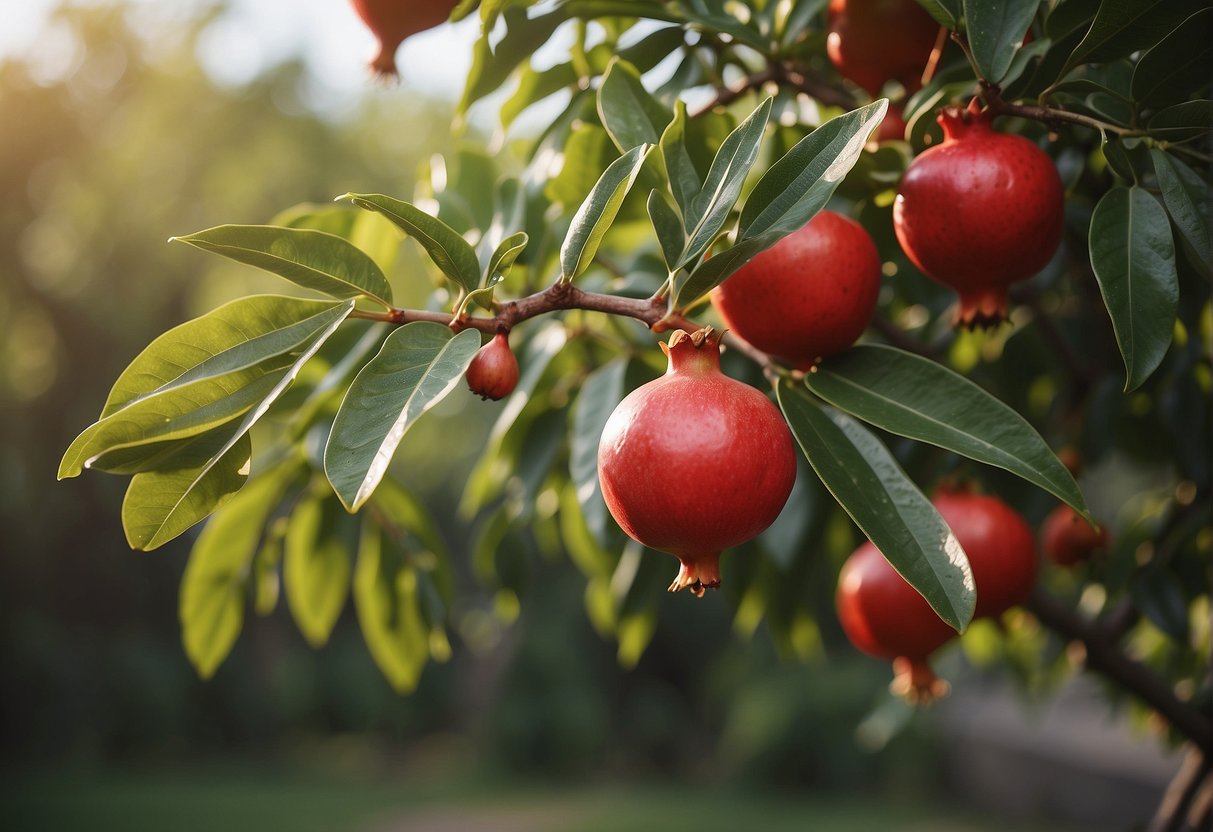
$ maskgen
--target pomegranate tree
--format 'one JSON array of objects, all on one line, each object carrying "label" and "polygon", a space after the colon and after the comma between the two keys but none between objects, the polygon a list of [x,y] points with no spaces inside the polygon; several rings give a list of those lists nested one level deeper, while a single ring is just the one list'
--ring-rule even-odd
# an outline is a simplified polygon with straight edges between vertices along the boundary
[{"label": "pomegranate tree", "polygon": [[960,294],[954,323],[968,327],[996,325],[1006,318],[1008,286],[1032,277],[1050,261],[1062,238],[1064,197],[1061,180],[1049,156],[1027,138],[993,130],[994,112],[980,109],[974,101],[967,109],[945,108],[937,118],[944,131],[944,142],[917,156],[906,171],[894,202],[893,221],[897,238],[909,259],[924,273]]},{"label": "pomegranate tree", "polygon": [[689,334],[678,330],[663,347],[668,357],[667,374],[632,391],[611,414],[603,431],[598,449],[598,473],[604,499],[613,517],[628,535],[648,547],[676,555],[682,567],[669,589],[674,592],[688,586],[697,597],[720,584],[719,557],[721,551],[754,538],[775,520],[788,498],[797,472],[792,438],[784,419],[769,399],[753,387],[725,376],[720,370],[719,334],[709,328]]}]

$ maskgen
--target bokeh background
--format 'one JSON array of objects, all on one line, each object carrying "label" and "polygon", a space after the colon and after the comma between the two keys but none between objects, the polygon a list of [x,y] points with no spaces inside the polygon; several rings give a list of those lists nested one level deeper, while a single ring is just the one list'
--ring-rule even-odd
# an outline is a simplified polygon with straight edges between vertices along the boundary
[{"label": "bokeh background", "polygon": [[[0,817],[6,830],[187,830],[898,829],[903,830],[1128,829],[1147,818],[1179,761],[1149,730],[1109,708],[1090,679],[1033,691],[980,662],[980,633],[942,658],[955,695],[917,714],[887,695],[888,667],[855,654],[825,621],[791,660],[761,632],[737,634],[726,605],[674,597],[648,650],[634,667],[620,667],[615,646],[595,635],[583,612],[584,579],[564,561],[532,557],[521,616],[504,619],[470,573],[467,528],[455,511],[470,459],[497,410],[460,393],[420,424],[397,461],[444,527],[467,599],[453,611],[454,658],[429,668],[414,695],[397,697],[371,661],[350,609],[323,650],[308,649],[285,609],[248,623],[234,652],[209,683],[198,680],[178,644],[177,588],[191,536],[149,554],[127,549],[118,518],[125,481],[95,473],[57,484],[53,477],[63,448],[92,420],[118,372],[155,334],[249,291],[283,291],[280,283],[165,240],[224,222],[263,223],[290,206],[353,191],[410,196],[432,156],[458,147],[451,119],[476,23],[442,27],[405,44],[400,85],[375,85],[364,70],[373,43],[344,0],[237,2],[4,2],[0,15],[0,747]],[[487,101],[462,134],[490,140],[495,102]],[[398,282],[420,267],[417,251],[405,243],[395,269]],[[424,437],[452,429],[467,437],[466,451]]]}]

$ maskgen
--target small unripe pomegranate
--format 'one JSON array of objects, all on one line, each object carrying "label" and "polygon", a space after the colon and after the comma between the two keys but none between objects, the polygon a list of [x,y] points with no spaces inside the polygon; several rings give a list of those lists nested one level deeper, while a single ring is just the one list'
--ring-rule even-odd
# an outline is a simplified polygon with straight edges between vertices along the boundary
[{"label": "small unripe pomegranate", "polygon": [[941,28],[915,0],[830,0],[828,18],[827,54],[841,75],[862,87],[874,97],[888,80],[898,81],[911,93],[921,86],[921,77]]},{"label": "small unripe pomegranate", "polygon": [[819,360],[850,347],[871,322],[880,288],[881,263],[877,248],[865,229],[854,221],[831,211],[821,211],[804,227],[783,238],[748,262],[711,293],[711,300],[729,330],[762,351],[778,357],[801,369],[807,369]]},{"label": "small unripe pomegranate", "polygon": [[499,331],[489,343],[481,347],[468,367],[465,376],[470,390],[484,399],[498,400],[512,393],[516,386],[519,378],[519,366],[516,358],[510,348],[507,333]]},{"label": "small unripe pomegranate", "polygon": [[915,158],[904,175],[894,205],[893,219],[896,236],[907,256],[925,274],[958,292],[960,302],[954,323],[968,327],[996,325],[1005,319],[1009,285],[1032,277],[1048,263],[1062,239],[1064,196],[1061,180],[1050,158],[1031,141],[1016,135],[995,132],[990,111],[980,112],[975,102],[966,110],[946,107],[938,117],[946,139]]},{"label": "small unripe pomegranate", "polygon": [[673,592],[686,587],[701,598],[706,588],[720,586],[719,557],[721,551],[754,538],[775,520],[788,498],[797,472],[792,436],[777,407],[757,389],[721,374],[717,333],[709,328],[690,334],[676,331],[665,348],[669,362],[666,374],[632,391],[608,417],[598,448],[598,473],[604,500],[613,517],[629,536],[648,547],[675,555],[682,567],[669,589]]},{"label": "small unripe pomegranate", "polygon": [[975,617],[997,617],[1009,608],[1025,601],[1033,588],[1038,569],[1038,561],[1033,533],[1024,518],[1004,502],[996,497],[961,491],[942,490],[931,501],[951,529],[968,556],[977,592]]},{"label": "small unripe pomegranate", "polygon": [[458,4],[458,0],[352,0],[355,11],[379,41],[379,51],[370,66],[378,76],[393,77],[397,75],[395,54],[399,46],[407,37],[445,22]]},{"label": "small unripe pomegranate", "polygon": [[1089,560],[1096,552],[1105,548],[1109,539],[1106,529],[1094,526],[1068,505],[1062,504],[1049,513],[1041,527],[1042,548],[1049,560],[1061,566],[1071,566]]}]

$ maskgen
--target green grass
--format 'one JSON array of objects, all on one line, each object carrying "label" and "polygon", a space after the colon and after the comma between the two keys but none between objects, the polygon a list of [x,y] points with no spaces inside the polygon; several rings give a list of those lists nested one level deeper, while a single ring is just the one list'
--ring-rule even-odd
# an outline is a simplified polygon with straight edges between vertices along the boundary
[{"label": "green grass", "polygon": [[607,785],[558,788],[551,785],[477,782],[473,780],[330,776],[284,767],[232,766],[175,770],[87,772],[7,772],[0,787],[0,827],[22,832],[196,832],[270,832],[277,829],[295,832],[547,832],[711,832],[819,830],[841,832],[1075,832],[1074,828],[983,817],[973,810],[887,799],[812,794],[802,797],[679,786],[639,786]]}]

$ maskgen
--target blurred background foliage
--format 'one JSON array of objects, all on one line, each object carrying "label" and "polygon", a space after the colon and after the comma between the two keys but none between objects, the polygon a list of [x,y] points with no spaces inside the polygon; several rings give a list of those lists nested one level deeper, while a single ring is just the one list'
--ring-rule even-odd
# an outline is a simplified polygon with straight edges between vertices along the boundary
[{"label": "blurred background foliage", "polygon": [[[492,591],[473,576],[472,531],[456,511],[463,486],[498,410],[460,392],[420,424],[397,458],[450,542],[461,599],[452,613],[454,657],[428,667],[415,694],[398,697],[372,662],[348,605],[327,647],[312,651],[281,604],[269,618],[252,620],[214,680],[200,683],[184,656],[176,629],[178,584],[192,534],[150,554],[130,551],[118,522],[123,482],[101,475],[53,482],[61,450],[94,416],[114,377],[159,332],[243,293],[283,290],[283,283],[164,242],[167,237],[227,222],[267,223],[286,206],[358,191],[410,196],[432,153],[451,153],[451,105],[407,88],[370,96],[335,120],[307,106],[302,62],[287,60],[241,86],[220,86],[198,67],[196,44],[217,12],[149,31],[126,4],[64,6],[55,16],[79,46],[71,63],[50,75],[25,58],[0,61],[0,511],[0,762],[11,770],[88,772],[252,758],[312,767],[326,787],[292,785],[274,793],[322,828],[343,828],[342,800],[325,805],[333,771],[362,781],[350,799],[364,812],[423,797],[419,786],[447,773],[456,778],[533,775],[550,785],[616,780],[796,788],[802,794],[881,795],[890,816],[857,802],[848,822],[817,803],[809,808],[832,828],[888,828],[927,817],[920,803],[946,794],[945,764],[956,735],[940,731],[936,713],[912,714],[886,694],[887,665],[860,657],[844,644],[830,613],[835,562],[813,558],[818,574],[798,575],[820,616],[747,638],[745,620],[724,603],[677,603],[678,615],[660,615],[650,645],[627,672],[621,670],[615,641],[601,637],[586,618],[584,575],[523,528],[511,536],[526,565],[518,588],[535,587],[512,624]],[[1009,339],[976,344],[961,336],[951,347],[955,364],[976,368],[975,379],[1022,412],[1042,414],[1061,396],[1052,377],[1027,385],[1003,372],[1019,355],[1040,352],[1039,334],[1019,330]],[[1162,441],[1208,419],[1174,402],[1174,420],[1111,390],[1096,393],[1106,448],[1144,427]],[[1164,494],[1176,474],[1116,457],[1085,487],[1096,514],[1116,510],[1125,492]],[[6,783],[11,809],[39,829],[32,804],[90,788],[117,801],[137,786],[120,779],[79,781],[54,777]],[[979,627],[943,661],[953,677],[1004,654],[1035,657],[1041,643],[1017,645]],[[1053,502],[1011,478],[990,481],[1039,521]],[[422,259],[410,242],[389,257],[394,284],[405,292]],[[612,802],[677,817],[674,799],[638,792]],[[838,561],[857,539],[851,527],[813,530]],[[908,275],[904,308],[941,301],[925,281]],[[707,800],[703,823],[744,824],[744,816]],[[957,828],[1013,828],[998,821],[956,815]],[[1197,455],[1179,456],[1184,465],[1206,465]],[[1058,575],[1062,590],[1078,590],[1072,579]],[[220,783],[245,779],[240,768]],[[734,811],[758,811],[741,799]]]}]

